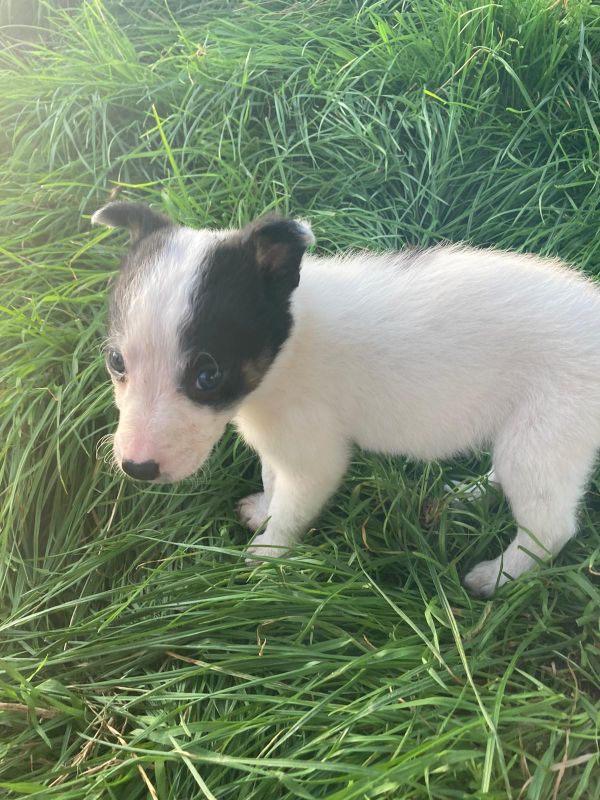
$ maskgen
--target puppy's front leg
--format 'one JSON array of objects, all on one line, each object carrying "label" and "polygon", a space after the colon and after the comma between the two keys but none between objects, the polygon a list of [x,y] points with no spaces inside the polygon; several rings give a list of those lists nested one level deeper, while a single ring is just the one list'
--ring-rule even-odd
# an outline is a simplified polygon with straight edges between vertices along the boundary
[{"label": "puppy's front leg", "polygon": [[250,530],[255,531],[264,523],[269,514],[269,506],[273,496],[275,475],[273,470],[265,459],[262,457],[262,474],[263,492],[259,492],[248,496],[239,501],[237,508],[240,519]]},{"label": "puppy's front leg", "polygon": [[332,453],[305,465],[304,469],[288,469],[276,470],[274,480],[273,495],[268,510],[269,519],[265,531],[254,539],[248,550],[248,562],[260,561],[263,556],[272,556],[283,555],[302,535],[340,483],[347,464],[347,453],[345,449]]}]

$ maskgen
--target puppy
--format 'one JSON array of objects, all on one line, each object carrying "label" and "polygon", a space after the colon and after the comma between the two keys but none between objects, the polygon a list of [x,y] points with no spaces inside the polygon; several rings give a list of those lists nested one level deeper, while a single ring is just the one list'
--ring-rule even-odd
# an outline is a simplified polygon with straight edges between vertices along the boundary
[{"label": "puppy", "polygon": [[351,446],[427,460],[442,459],[473,448],[492,447],[495,476],[510,503],[517,525],[516,537],[499,558],[476,565],[464,580],[470,591],[485,596],[559,550],[576,532],[576,513],[600,443],[600,292],[593,283],[554,260],[458,246],[392,253],[353,253],[327,259],[303,255],[315,239],[306,223],[272,215],[239,230],[194,230],[179,226],[143,205],[111,202],[93,215],[92,222],[129,229],[132,239],[112,295],[107,360],[120,416],[114,443],[115,462],[132,478],[156,482],[176,482],[197,471],[231,420],[262,460],[263,491],[241,500],[238,512],[251,530],[263,529],[249,547],[249,560],[283,553],[297,541],[338,486],[348,463]]}]

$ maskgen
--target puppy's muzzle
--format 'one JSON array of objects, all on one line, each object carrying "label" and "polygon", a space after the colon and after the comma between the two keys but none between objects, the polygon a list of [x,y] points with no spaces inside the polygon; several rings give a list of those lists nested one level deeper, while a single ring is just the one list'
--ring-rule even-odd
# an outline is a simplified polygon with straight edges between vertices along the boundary
[{"label": "puppy's muzzle", "polygon": [[155,460],[150,460],[142,462],[135,462],[131,460],[124,460],[121,465],[124,472],[131,477],[138,480],[150,481],[155,480],[159,477],[160,473],[159,465]]}]

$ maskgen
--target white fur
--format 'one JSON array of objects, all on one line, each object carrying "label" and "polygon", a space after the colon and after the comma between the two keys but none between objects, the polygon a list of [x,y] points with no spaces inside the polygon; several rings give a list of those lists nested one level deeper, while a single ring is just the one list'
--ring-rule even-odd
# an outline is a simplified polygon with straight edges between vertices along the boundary
[{"label": "white fur", "polygon": [[202,261],[202,253],[208,251],[221,234],[209,231],[197,231],[181,228],[172,234],[167,248],[156,254],[154,261],[139,268],[120,301],[124,309],[122,326],[114,331],[111,342],[120,349],[127,366],[128,378],[126,382],[114,382],[116,404],[120,411],[119,424],[114,441],[115,462],[120,465],[125,459],[139,463],[152,459],[161,465],[161,482],[177,481],[194,472],[209,454],[214,444],[222,435],[232,414],[194,405],[177,387],[177,375],[183,363],[183,356],[178,347],[178,329],[190,312],[192,293]]},{"label": "white fur", "polygon": [[362,253],[333,258],[304,257],[299,288],[292,294],[293,331],[260,385],[235,408],[218,413],[194,404],[175,387],[176,331],[188,308],[194,271],[216,234],[178,229],[169,248],[139,285],[132,284],[124,329],[117,334],[128,369],[128,383],[115,385],[121,416],[116,439],[116,459],[157,460],[164,480],[177,480],[198,469],[232,417],[245,440],[260,453],[265,491],[240,502],[240,515],[253,531],[265,527],[250,546],[250,560],[285,552],[300,537],[338,486],[347,466],[351,445],[417,459],[442,459],[468,449],[492,446],[495,476],[509,500],[519,528],[516,537],[500,558],[477,565],[464,580],[469,589],[485,595],[559,550],[576,531],[576,511],[600,443],[600,294],[593,284],[557,262],[508,253],[449,246],[423,252],[378,255]]},{"label": "white fur", "polygon": [[295,324],[290,338],[260,386],[242,404],[234,419],[243,436],[259,452],[268,481],[264,494],[243,500],[241,514],[254,530],[267,517],[266,530],[253,540],[251,558],[282,553],[304,532],[342,478],[352,442],[364,448],[421,459],[441,459],[471,448],[492,445],[495,475],[510,502],[519,526],[517,536],[500,558],[477,565],[464,580],[470,589],[486,596],[542,559],[557,553],[575,531],[576,510],[600,444],[600,294],[591,283],[556,262],[506,253],[455,247],[441,247],[423,253],[415,260],[409,255],[354,255],[330,259],[306,258],[292,304]]}]

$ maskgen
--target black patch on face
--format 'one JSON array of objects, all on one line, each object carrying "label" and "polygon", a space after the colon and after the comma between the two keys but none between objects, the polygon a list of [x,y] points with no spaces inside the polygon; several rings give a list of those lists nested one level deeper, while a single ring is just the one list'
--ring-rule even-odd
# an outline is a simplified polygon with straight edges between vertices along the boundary
[{"label": "black patch on face", "polygon": [[[292,321],[289,307],[290,295],[298,284],[301,259],[309,241],[305,230],[294,221],[275,217],[266,217],[217,243],[200,270],[192,301],[192,315],[180,330],[180,346],[188,361],[181,377],[181,389],[195,402],[217,408],[228,408],[257,387],[290,332]],[[220,373],[219,383],[212,390],[203,390],[197,386],[197,377],[200,372],[216,364]]]}]

